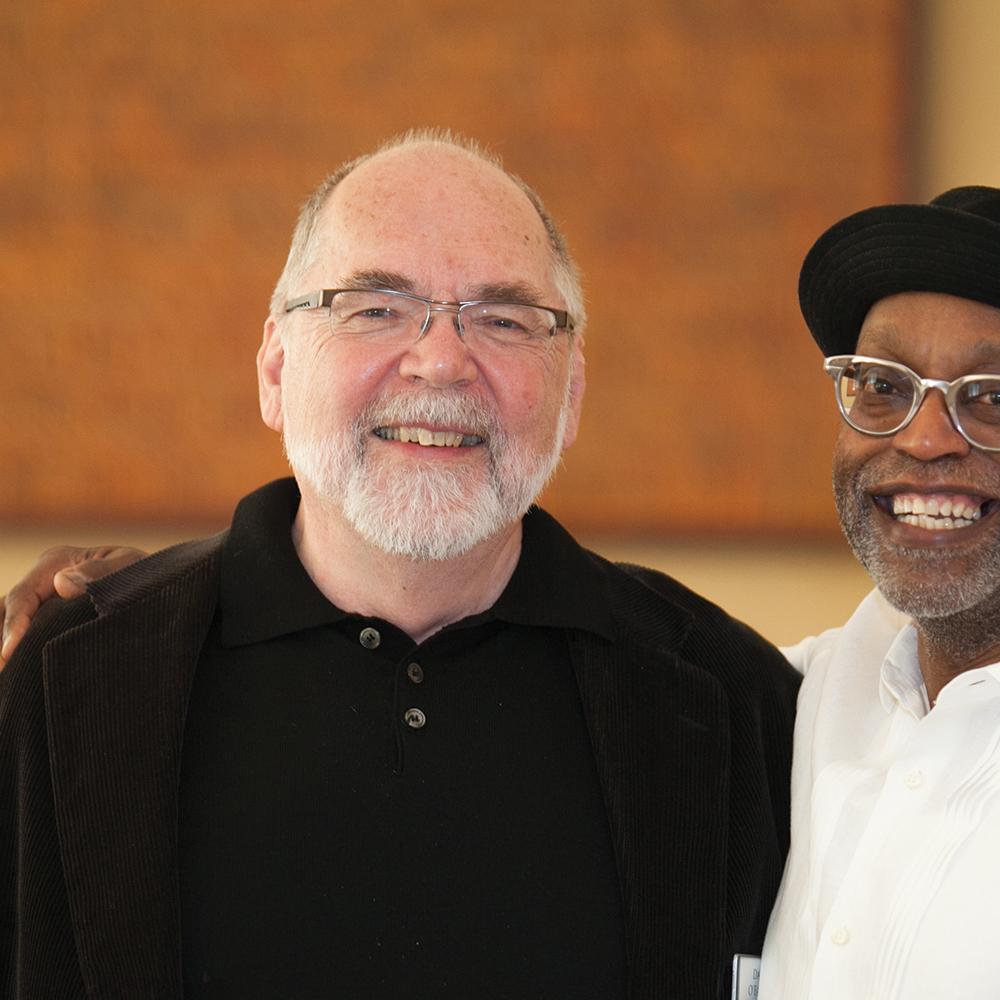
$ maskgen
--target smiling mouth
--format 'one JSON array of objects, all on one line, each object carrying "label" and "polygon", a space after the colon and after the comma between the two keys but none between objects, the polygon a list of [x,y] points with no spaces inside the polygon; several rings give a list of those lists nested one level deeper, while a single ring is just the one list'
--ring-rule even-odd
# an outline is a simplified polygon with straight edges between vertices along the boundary
[{"label": "smiling mouth", "polygon": [[873,500],[877,507],[900,522],[931,531],[953,530],[970,527],[996,510],[999,502],[995,499],[971,494],[951,493],[932,493],[903,492],[892,494],[873,494]]},{"label": "smiling mouth", "polygon": [[398,441],[402,443],[414,443],[424,447],[450,448],[471,447],[484,443],[484,437],[448,430],[439,430],[418,426],[378,426],[373,431],[374,435],[385,441]]}]

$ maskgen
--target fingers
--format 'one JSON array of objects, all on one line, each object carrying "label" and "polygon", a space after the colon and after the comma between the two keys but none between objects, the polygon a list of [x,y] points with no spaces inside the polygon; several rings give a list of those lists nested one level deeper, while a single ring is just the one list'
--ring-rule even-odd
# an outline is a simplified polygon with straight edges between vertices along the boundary
[{"label": "fingers", "polygon": [[53,589],[58,596],[69,599],[84,594],[87,584],[117,571],[145,557],[147,553],[139,549],[122,546],[102,546],[88,549],[72,549],[72,562],[55,573],[53,579]]},{"label": "fingers", "polygon": [[[69,599],[80,596],[85,592],[87,582],[90,577],[78,573],[76,569],[64,569],[57,572],[53,578],[53,589],[56,595],[65,599]],[[96,578],[104,574],[97,574]]]},{"label": "fingers", "polygon": [[37,600],[32,602],[30,597],[19,598],[15,594],[12,602],[10,594],[0,600],[3,613],[2,642],[0,646],[0,670],[4,666],[25,633],[39,604]]},{"label": "fingers", "polygon": [[6,664],[42,603],[55,596],[70,598],[84,594],[86,584],[118,570],[144,557],[146,553],[134,548],[115,546],[86,547],[58,546],[45,551],[25,577],[13,587],[0,604],[3,621],[0,649],[0,670]]}]

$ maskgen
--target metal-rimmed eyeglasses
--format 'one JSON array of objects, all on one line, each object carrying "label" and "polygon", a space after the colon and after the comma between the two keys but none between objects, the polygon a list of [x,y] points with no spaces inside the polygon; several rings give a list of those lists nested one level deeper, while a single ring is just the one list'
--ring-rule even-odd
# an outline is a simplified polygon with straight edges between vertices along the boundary
[{"label": "metal-rimmed eyeglasses", "polygon": [[972,445],[986,451],[1000,451],[1000,374],[968,374],[950,381],[923,378],[901,363],[865,356],[830,356],[824,360],[824,368],[834,381],[838,406],[845,421],[855,430],[872,436],[891,436],[906,427],[916,415],[927,392],[932,389],[941,390],[954,428]]},{"label": "metal-rimmed eyeglasses", "polygon": [[291,299],[285,303],[285,313],[301,309],[328,308],[331,331],[337,338],[354,338],[382,346],[402,347],[418,341],[428,330],[435,312],[454,313],[457,333],[470,347],[500,350],[521,347],[540,349],[550,344],[559,329],[573,332],[573,321],[565,310],[518,302],[481,300],[451,302],[431,299],[398,290],[377,289],[325,289]]}]

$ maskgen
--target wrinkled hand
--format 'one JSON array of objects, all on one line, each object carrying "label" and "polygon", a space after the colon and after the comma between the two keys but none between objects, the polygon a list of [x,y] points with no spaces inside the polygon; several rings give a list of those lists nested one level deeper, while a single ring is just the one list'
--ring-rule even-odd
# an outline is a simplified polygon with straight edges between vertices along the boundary
[{"label": "wrinkled hand", "polygon": [[0,596],[0,618],[3,624],[0,651],[0,670],[6,664],[18,643],[27,631],[31,621],[41,604],[53,597],[72,598],[83,594],[87,583],[97,580],[145,557],[146,553],[134,548],[115,546],[102,546],[87,548],[68,546],[58,546],[46,550],[25,577],[16,584],[5,597]]}]

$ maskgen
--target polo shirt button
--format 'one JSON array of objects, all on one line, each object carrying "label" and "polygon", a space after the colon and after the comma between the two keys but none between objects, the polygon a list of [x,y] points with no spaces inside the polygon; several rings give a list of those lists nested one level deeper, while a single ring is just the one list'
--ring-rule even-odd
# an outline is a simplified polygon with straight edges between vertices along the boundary
[{"label": "polo shirt button", "polygon": [[847,927],[841,926],[834,930],[831,935],[831,940],[834,945],[841,946],[846,945],[850,940],[850,933]]},{"label": "polo shirt button", "polygon": [[416,729],[422,728],[426,723],[426,716],[419,708],[409,708],[404,715],[404,719],[409,727]]},{"label": "polo shirt button", "polygon": [[359,636],[359,640],[362,646],[367,649],[374,649],[378,647],[381,640],[380,634],[375,628],[367,627],[362,629]]},{"label": "polo shirt button", "polygon": [[424,678],[424,673],[422,667],[416,663],[410,663],[407,667],[406,673],[410,681],[416,684],[421,684]]},{"label": "polo shirt button", "polygon": [[916,790],[923,784],[924,778],[923,773],[919,770],[913,770],[906,775],[904,781],[907,788],[911,790]]}]

